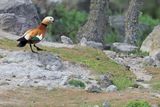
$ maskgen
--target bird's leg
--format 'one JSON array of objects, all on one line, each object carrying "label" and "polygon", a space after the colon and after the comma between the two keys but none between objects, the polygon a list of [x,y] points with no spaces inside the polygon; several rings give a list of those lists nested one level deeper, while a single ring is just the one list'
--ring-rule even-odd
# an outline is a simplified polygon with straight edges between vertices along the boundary
[{"label": "bird's leg", "polygon": [[33,53],[37,53],[38,52],[33,51],[31,43],[30,44],[30,48]]},{"label": "bird's leg", "polygon": [[38,51],[42,51],[44,50],[40,48],[34,44],[34,46],[37,50]]}]

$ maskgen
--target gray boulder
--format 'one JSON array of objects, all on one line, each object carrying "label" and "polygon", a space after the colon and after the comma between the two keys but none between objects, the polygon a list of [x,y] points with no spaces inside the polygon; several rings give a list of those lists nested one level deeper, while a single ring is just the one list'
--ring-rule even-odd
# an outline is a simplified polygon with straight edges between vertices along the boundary
[{"label": "gray boulder", "polygon": [[87,92],[95,93],[99,93],[102,92],[102,89],[100,88],[101,87],[96,84],[91,84],[87,86],[86,89]]},{"label": "gray boulder", "polygon": [[117,43],[113,43],[113,47],[112,47],[114,51],[119,52],[129,53],[134,51],[138,49],[139,48],[135,46],[130,44],[125,43],[121,43],[115,42]]},{"label": "gray boulder", "polygon": [[107,75],[101,75],[98,81],[98,85],[99,84],[101,88],[106,88],[112,84],[111,80],[109,79]]},{"label": "gray boulder", "polygon": [[146,65],[152,66],[155,65],[154,57],[153,59],[151,56],[147,56],[143,58],[143,63]]},{"label": "gray boulder", "polygon": [[153,30],[147,37],[143,42],[141,47],[140,50],[144,52],[148,52],[150,54],[148,55],[154,56],[156,54],[158,54],[156,53],[160,51],[160,47],[159,49],[160,45],[160,35],[159,37],[160,30],[160,25],[159,25],[157,26],[153,29]]},{"label": "gray boulder", "polygon": [[29,28],[33,28],[34,27],[38,24],[39,17],[35,8],[34,5],[33,5],[31,0],[1,0],[0,3],[0,29],[5,30],[5,31],[20,35]]},{"label": "gray boulder", "polygon": [[107,87],[106,92],[113,92],[117,91],[118,88],[114,85],[109,85],[111,86]]},{"label": "gray boulder", "polygon": [[98,42],[92,41],[87,41],[87,40],[84,36],[80,41],[80,45],[82,46],[86,46],[98,49],[102,49],[101,50],[103,49],[103,44]]},{"label": "gray boulder", "polygon": [[73,44],[73,42],[69,37],[65,36],[61,36],[61,42],[65,44]]},{"label": "gray boulder", "polygon": [[103,49],[103,44],[98,42],[91,41],[87,41],[87,46],[98,49],[102,49],[101,50]]},{"label": "gray boulder", "polygon": [[158,52],[153,56],[155,63],[156,66],[160,67],[160,51]]}]

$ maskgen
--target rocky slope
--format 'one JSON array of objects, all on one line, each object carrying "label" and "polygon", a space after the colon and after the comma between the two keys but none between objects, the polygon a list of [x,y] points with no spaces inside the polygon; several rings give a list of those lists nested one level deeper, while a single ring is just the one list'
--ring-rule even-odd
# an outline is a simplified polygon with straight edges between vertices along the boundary
[{"label": "rocky slope", "polygon": [[74,77],[82,80],[87,81],[90,76],[89,70],[85,70],[87,69],[81,67],[78,65],[72,64],[67,62],[63,62],[61,59],[56,56],[49,53],[44,52],[37,54],[36,54],[29,52],[17,51],[11,52],[6,50],[2,50],[1,48],[0,53],[1,58],[0,61],[0,73],[1,77],[0,84],[1,88],[15,88],[20,86],[35,87],[39,86],[43,87],[47,87],[48,89],[57,87],[61,87],[66,85],[67,81],[70,77]]}]

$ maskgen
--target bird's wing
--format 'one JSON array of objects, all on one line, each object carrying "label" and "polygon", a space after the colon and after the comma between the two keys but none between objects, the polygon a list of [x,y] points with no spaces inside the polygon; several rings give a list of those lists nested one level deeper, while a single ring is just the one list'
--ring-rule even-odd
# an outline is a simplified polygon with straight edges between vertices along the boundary
[{"label": "bird's wing", "polygon": [[33,30],[29,30],[24,34],[24,38],[27,40],[31,40],[35,41],[38,40],[42,40],[43,38],[41,32],[37,29],[31,29]]}]

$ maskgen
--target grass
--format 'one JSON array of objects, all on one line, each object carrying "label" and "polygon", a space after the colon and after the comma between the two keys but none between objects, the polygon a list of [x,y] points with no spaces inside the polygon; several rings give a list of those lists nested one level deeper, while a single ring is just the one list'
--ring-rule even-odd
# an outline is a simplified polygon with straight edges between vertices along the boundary
[{"label": "grass", "polygon": [[148,102],[141,100],[134,100],[136,101],[131,101],[125,106],[128,107],[151,107]]},{"label": "grass", "polygon": [[[124,89],[132,85],[134,81],[134,75],[124,67],[118,64],[111,60],[100,50],[95,49],[91,48],[83,47],[76,47],[71,49],[67,48],[56,48],[42,47],[45,48],[48,52],[52,52],[53,54],[57,54],[64,60],[76,63],[78,63],[89,68],[91,70],[95,72],[93,73],[102,74],[108,74],[108,73],[112,75],[112,78],[111,78],[113,82],[118,88],[120,90]],[[11,50],[19,50],[21,49],[16,47],[16,42],[11,40],[5,39],[1,40],[0,41],[0,48]],[[24,48],[27,50],[30,48]]]},{"label": "grass", "polygon": [[149,56],[149,53],[147,52],[143,52],[139,50],[141,49],[137,49],[137,50],[131,53],[131,54],[141,57]]},{"label": "grass", "polygon": [[73,79],[69,81],[68,84],[75,87],[84,88],[86,87],[84,83],[82,81]]}]

